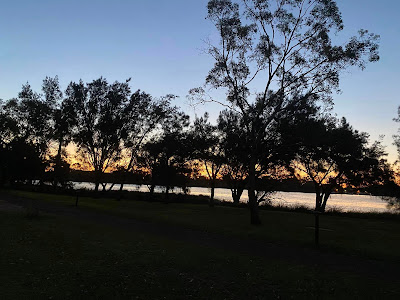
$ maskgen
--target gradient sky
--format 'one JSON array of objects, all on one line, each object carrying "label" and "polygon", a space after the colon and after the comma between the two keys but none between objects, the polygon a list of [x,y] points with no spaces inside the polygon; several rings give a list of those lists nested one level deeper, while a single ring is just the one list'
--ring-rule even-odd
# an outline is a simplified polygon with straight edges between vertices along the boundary
[{"label": "gradient sky", "polygon": [[[176,103],[193,116],[194,110],[188,104],[185,97],[190,88],[200,86],[213,63],[212,59],[202,52],[205,47],[203,40],[215,34],[212,25],[205,19],[207,0],[125,0],[102,1],[94,0],[46,1],[42,0],[30,1],[3,1],[0,13],[0,99],[7,99],[17,96],[22,84],[28,81],[36,92],[40,90],[41,82],[45,77],[58,75],[63,89],[71,81],[82,79],[87,82],[104,75],[110,81],[132,78],[132,89],[141,89],[157,97],[171,93],[180,96]],[[337,0],[346,27],[342,34],[348,38],[362,28],[381,35],[381,60],[377,63],[368,65],[364,72],[354,68],[340,79],[342,93],[334,96],[335,102],[334,112],[340,117],[344,115],[356,129],[370,133],[372,139],[377,139],[379,135],[385,135],[384,142],[390,155],[389,159],[393,162],[397,156],[395,148],[392,144],[392,135],[396,133],[398,125],[391,120],[396,116],[400,101],[397,90],[400,63],[399,54],[400,46],[398,13],[400,9],[400,1],[388,0]],[[195,108],[197,115],[209,110],[212,118],[217,117],[220,105],[213,104]]]}]

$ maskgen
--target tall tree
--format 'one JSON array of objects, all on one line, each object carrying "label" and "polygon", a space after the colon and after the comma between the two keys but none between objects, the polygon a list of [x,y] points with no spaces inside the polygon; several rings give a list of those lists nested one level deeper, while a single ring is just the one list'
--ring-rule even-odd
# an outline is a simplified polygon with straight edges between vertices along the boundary
[{"label": "tall tree", "polygon": [[208,120],[208,115],[206,112],[203,117],[196,118],[190,132],[192,144],[194,152],[193,158],[198,160],[202,163],[210,184],[211,191],[209,204],[212,208],[214,205],[214,198],[216,182],[221,171],[224,161],[223,151],[221,143],[222,141],[222,136],[218,129],[218,127],[211,124]]},{"label": "tall tree", "polygon": [[74,103],[76,118],[76,128],[74,132],[73,138],[78,148],[79,153],[83,156],[95,173],[95,190],[98,191],[99,185],[102,181],[103,173],[108,170],[119,160],[122,148],[122,142],[127,136],[127,128],[129,112],[130,91],[129,80],[125,82],[116,82],[109,84],[105,78],[100,78],[85,85],[82,81],[78,83],[71,82],[66,91],[67,98],[70,103]]},{"label": "tall tree", "polygon": [[218,127],[222,135],[221,147],[224,155],[223,160],[224,164],[222,170],[222,174],[224,179],[228,184],[231,191],[233,203],[238,204],[247,184],[248,172],[248,154],[246,144],[246,133],[243,129],[243,125],[241,115],[231,110],[225,110],[220,113],[218,120]]},{"label": "tall tree", "polygon": [[[28,83],[24,85],[17,99],[11,99],[5,106],[9,117],[16,121],[18,129],[18,138],[20,142],[25,141],[27,145],[36,147],[36,151],[43,163],[42,175],[44,174],[45,168],[49,169],[53,168],[55,176],[53,181],[55,185],[58,172],[61,167],[62,162],[61,155],[63,142],[69,134],[71,130],[70,123],[74,116],[73,109],[73,104],[63,100],[63,96],[59,84],[57,75],[55,78],[47,77],[43,80],[42,89],[42,94],[34,92]],[[53,142],[58,143],[58,151],[54,158],[52,147]],[[43,181],[43,175],[41,180]]]},{"label": "tall tree", "polygon": [[53,159],[53,184],[55,187],[58,183],[65,184],[65,174],[68,170],[69,166],[63,158],[63,150],[69,143],[72,138],[72,131],[76,121],[75,114],[75,107],[70,98],[64,98],[59,84],[59,80],[57,76],[53,77],[55,78],[47,77],[43,80],[42,89],[45,101],[49,105],[52,121],[52,140],[57,144],[57,151]]},{"label": "tall tree", "polygon": [[54,119],[53,118],[53,103],[32,90],[31,86],[28,83],[22,86],[22,89],[18,96],[18,102],[16,106],[20,127],[22,138],[35,146],[43,162],[46,160],[49,153],[49,147],[52,139]]},{"label": "tall tree", "polygon": [[[270,128],[283,115],[293,111],[299,102],[331,101],[331,92],[339,87],[339,73],[350,66],[357,66],[364,68],[366,61],[375,61],[379,59],[377,41],[379,37],[361,29],[358,37],[352,37],[346,44],[334,45],[330,36],[339,32],[343,29],[342,17],[334,0],[282,0],[278,1],[262,0],[209,0],[208,5],[208,19],[213,22],[219,34],[219,44],[214,45],[210,42],[208,52],[216,60],[206,79],[206,87],[227,89],[227,102],[242,115],[249,141],[248,146],[249,159],[248,168],[248,190],[252,224],[260,224],[256,194],[256,169],[264,154],[259,141],[263,141]],[[206,99],[206,91],[203,87],[189,91],[193,98]],[[262,85],[264,87],[254,93],[253,89]]]},{"label": "tall tree", "polygon": [[42,179],[45,165],[40,155],[37,145],[30,141],[28,141],[18,137],[14,139],[3,148],[1,160],[5,160],[1,167],[3,170],[4,179],[12,185],[16,183],[25,183],[32,184],[34,180]]},{"label": "tall tree", "polygon": [[26,129],[26,119],[21,119],[20,102],[16,99],[12,99],[3,104],[0,100],[0,185],[7,184],[13,185],[15,183],[28,181],[32,183],[33,180],[41,179],[44,171],[44,162],[40,154],[38,145],[33,142],[32,135],[27,135],[25,131]]},{"label": "tall tree", "polygon": [[[40,164],[34,164],[40,168],[42,168],[40,173],[35,167],[35,179],[39,179],[42,184],[44,182],[45,170],[48,165],[51,154],[51,144],[53,137],[54,126],[53,103],[42,95],[33,91],[28,82],[27,84],[23,85],[20,93],[18,94],[18,98],[9,100],[5,106],[9,118],[14,120],[18,129],[18,134],[16,144],[13,146],[22,149],[29,149],[27,152],[35,154],[32,157],[33,157],[37,154],[41,162]],[[30,151],[33,146],[35,150]],[[30,157],[32,156],[30,155],[25,157]]]},{"label": "tall tree", "polygon": [[186,179],[192,171],[190,161],[192,148],[189,142],[188,136],[189,116],[179,111],[175,108],[168,116],[167,120],[163,123],[160,132],[147,142],[144,146],[144,150],[141,156],[142,165],[150,172],[150,192],[153,192],[156,185],[165,186],[165,199],[168,200],[170,190],[177,186],[186,191]]},{"label": "tall tree", "polygon": [[387,184],[389,178],[387,177],[389,168],[384,157],[385,154],[382,147],[378,141],[368,147],[368,135],[353,129],[344,118],[340,122],[326,115],[325,117],[315,119],[311,118],[303,122],[295,124],[290,130],[290,132],[298,142],[297,154],[292,165],[298,178],[303,181],[311,181],[314,185],[316,195],[315,210],[315,241],[318,246],[319,240],[319,214],[325,211],[328,199],[335,190],[345,186],[357,189],[366,189],[372,186]]},{"label": "tall tree", "polygon": [[167,95],[159,100],[155,100],[148,94],[139,90],[132,94],[129,104],[126,110],[128,115],[126,117],[127,135],[124,139],[125,160],[123,160],[119,170],[122,174],[120,189],[121,192],[123,189],[125,178],[128,173],[133,171],[138,158],[138,155],[142,147],[168,118],[168,117],[177,108],[171,107],[171,101],[177,96],[171,95]]},{"label": "tall tree", "polygon": [[379,182],[385,175],[387,167],[383,149],[379,142],[376,142],[370,146],[368,144],[368,135],[353,129],[344,118],[340,122],[331,118],[323,118],[319,119],[311,119],[306,122],[298,124],[290,131],[298,138],[299,145],[297,155],[293,162],[293,167],[296,171],[298,177],[304,181],[310,181],[314,184],[316,196],[315,210],[321,212],[325,211],[328,199],[334,190],[344,185],[358,189],[368,187]]},{"label": "tall tree", "polygon": [[18,123],[16,119],[13,115],[9,113],[9,108],[6,106],[10,105],[10,102],[4,103],[0,98],[0,186],[5,184],[9,179],[9,169],[11,168],[9,156],[10,152],[10,145],[14,139],[18,137],[19,132]]},{"label": "tall tree", "polygon": [[11,104],[16,100],[11,100],[5,103],[0,99],[0,149],[4,147],[6,144],[10,143],[13,139],[19,135],[19,130],[17,117],[10,111],[10,106],[15,104]]}]

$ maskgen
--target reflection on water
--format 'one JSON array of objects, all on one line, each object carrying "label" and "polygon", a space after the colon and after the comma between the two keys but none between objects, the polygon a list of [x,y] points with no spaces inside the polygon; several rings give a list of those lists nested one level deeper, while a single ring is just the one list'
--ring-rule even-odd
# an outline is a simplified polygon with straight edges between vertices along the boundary
[{"label": "reflection on water", "polygon": [[[344,211],[375,212],[388,212],[387,203],[380,198],[375,196],[361,195],[333,194],[328,201],[327,208],[337,208]],[[278,192],[272,195],[272,204],[288,206],[299,205],[303,205],[312,208],[315,206],[315,194],[311,193],[293,192]],[[231,192],[229,189],[221,188],[215,188],[215,198],[224,201],[232,202]],[[123,190],[147,192],[149,191],[148,187],[145,185],[125,184]],[[191,187],[189,193],[193,195],[209,195],[210,193],[209,188],[200,187]],[[74,182],[74,188],[79,189],[94,189],[94,184],[85,182]],[[247,191],[244,191],[240,202],[247,202],[248,198]],[[120,185],[117,184],[113,186],[112,190],[119,190]],[[164,190],[160,187],[156,187],[155,192],[161,192]],[[174,189],[174,193],[180,193],[181,189]],[[107,184],[107,190],[111,185]]]}]

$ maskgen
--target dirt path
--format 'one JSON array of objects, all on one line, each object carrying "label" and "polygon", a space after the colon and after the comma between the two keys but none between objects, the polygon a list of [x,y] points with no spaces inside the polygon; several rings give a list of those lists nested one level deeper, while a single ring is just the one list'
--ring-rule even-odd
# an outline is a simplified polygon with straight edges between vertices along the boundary
[{"label": "dirt path", "polygon": [[[181,227],[176,225],[152,223],[131,218],[120,217],[98,212],[81,209],[78,207],[72,207],[57,205],[42,201],[34,200],[34,206],[41,211],[52,214],[72,217],[81,219],[86,221],[120,228],[123,230],[143,232],[171,239],[185,242],[201,246],[222,249],[228,251],[233,251],[250,257],[254,256],[259,256],[273,260],[282,260],[291,262],[334,271],[343,271],[361,275],[364,277],[385,279],[391,281],[399,281],[398,274],[400,263],[391,261],[381,261],[354,256],[340,254],[324,250],[319,250],[312,248],[265,242],[257,240],[242,238],[238,238],[221,234],[208,232]],[[31,205],[32,201],[31,199],[0,193],[0,206],[5,201],[14,207],[18,206],[21,207]]]}]

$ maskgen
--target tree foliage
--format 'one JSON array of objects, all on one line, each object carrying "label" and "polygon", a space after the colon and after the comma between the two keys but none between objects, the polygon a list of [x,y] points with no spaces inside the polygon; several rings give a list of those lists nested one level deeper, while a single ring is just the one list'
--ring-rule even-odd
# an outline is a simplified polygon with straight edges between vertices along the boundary
[{"label": "tree foliage", "polygon": [[[215,62],[206,79],[206,87],[227,89],[227,103],[241,114],[248,141],[249,165],[248,185],[251,220],[252,224],[260,224],[257,208],[257,200],[255,191],[256,179],[256,168],[264,158],[264,149],[261,145],[277,120],[295,114],[302,104],[310,106],[317,101],[331,102],[332,91],[339,88],[339,74],[350,66],[364,67],[367,61],[375,62],[379,59],[377,42],[379,37],[361,29],[358,36],[350,38],[348,42],[342,45],[335,45],[330,37],[343,29],[342,19],[335,1],[288,0],[277,1],[261,0],[244,0],[240,1],[220,0],[209,0],[208,5],[208,18],[215,26],[219,34],[219,43],[209,43],[208,52]],[[203,87],[189,91],[193,99],[205,99],[206,91]],[[254,92],[251,88],[255,86],[262,87]]]},{"label": "tree foliage", "polygon": [[192,148],[189,141],[188,129],[189,123],[189,116],[180,111],[175,107],[167,114],[158,134],[152,137],[144,146],[140,158],[141,164],[150,174],[150,190],[152,193],[157,185],[165,188],[165,198],[167,202],[169,193],[174,187],[180,187],[185,193],[187,190],[187,180],[193,170],[190,161]]},{"label": "tree foliage", "polygon": [[121,83],[116,81],[110,85],[103,77],[86,84],[81,81],[77,83],[71,82],[66,91],[67,100],[74,103],[75,111],[76,125],[73,136],[79,152],[85,159],[93,169],[95,173],[96,189],[97,191],[103,173],[119,160],[122,149],[122,142],[128,135],[128,120],[130,104],[135,99],[130,97],[131,93],[129,85],[129,80]]},{"label": "tree foliage", "polygon": [[126,110],[127,115],[125,119],[127,130],[127,136],[123,139],[124,155],[119,169],[123,174],[120,188],[121,192],[124,184],[124,180],[128,172],[133,172],[136,164],[138,163],[138,158],[139,154],[142,149],[144,144],[148,142],[157,131],[176,110],[176,107],[171,106],[171,101],[177,96],[171,95],[167,95],[158,100],[153,99],[150,94],[138,90],[131,95],[131,100]]},{"label": "tree foliage", "polygon": [[343,186],[358,189],[365,189],[370,186],[378,183],[382,183],[387,170],[387,164],[384,158],[385,154],[382,147],[378,141],[369,146],[368,143],[368,134],[354,130],[344,118],[340,122],[331,118],[322,118],[320,119],[311,119],[306,122],[298,124],[291,130],[292,134],[297,136],[299,145],[297,154],[292,164],[297,176],[301,179],[313,182],[316,194],[316,201],[315,210],[323,212],[325,210],[327,202],[332,192]]},{"label": "tree foliage", "polygon": [[247,138],[246,133],[243,129],[243,123],[240,115],[231,110],[225,110],[220,113],[218,120],[218,127],[222,135],[221,148],[223,149],[224,157],[224,163],[222,171],[223,177],[227,182],[231,191],[233,202],[238,205],[247,183],[248,171],[248,150],[246,146]]},{"label": "tree foliage", "polygon": [[208,120],[208,115],[206,112],[203,117],[197,118],[195,119],[190,133],[193,151],[193,158],[199,160],[203,166],[207,177],[210,183],[211,194],[210,195],[210,206],[214,206],[214,197],[216,182],[223,166],[224,160],[224,155],[222,145],[222,136],[217,126],[211,124]]}]

